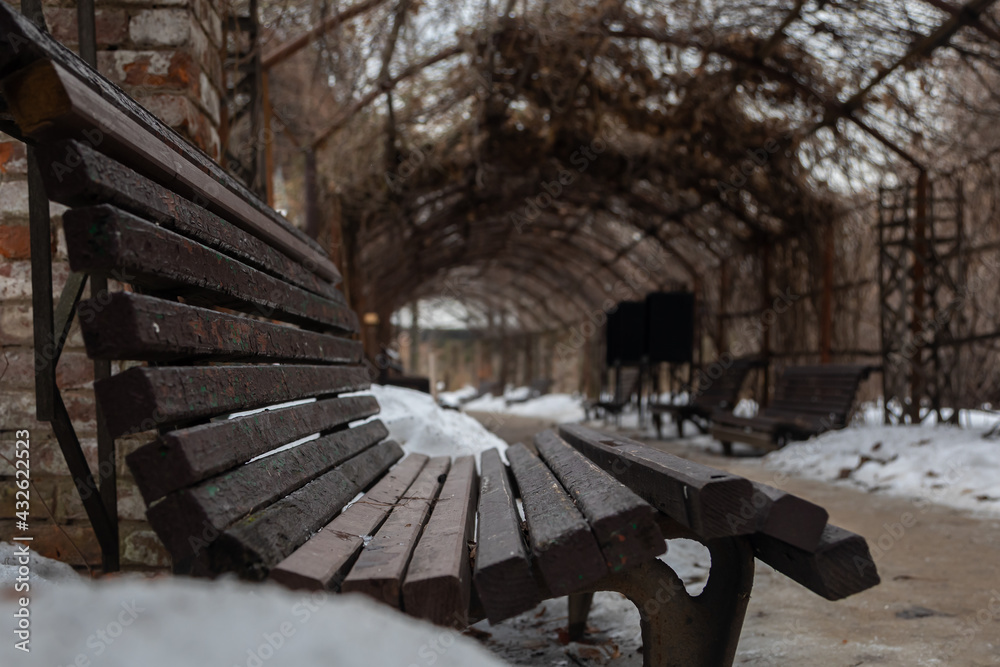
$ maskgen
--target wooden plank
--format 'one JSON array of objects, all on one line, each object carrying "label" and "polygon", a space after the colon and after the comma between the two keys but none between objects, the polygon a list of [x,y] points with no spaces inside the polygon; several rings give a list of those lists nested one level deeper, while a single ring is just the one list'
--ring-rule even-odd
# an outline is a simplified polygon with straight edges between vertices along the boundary
[{"label": "wooden plank", "polygon": [[365,451],[262,510],[249,515],[225,531],[209,549],[212,566],[215,571],[234,571],[245,578],[262,579],[286,556],[304,543],[315,531],[328,522],[349,501],[379,478],[385,471],[403,456],[402,448],[395,441],[387,440]]},{"label": "wooden plank", "polygon": [[533,556],[552,596],[560,596],[582,590],[608,574],[608,567],[588,524],[569,496],[543,462],[519,442],[507,449],[507,457],[521,497]]},{"label": "wooden plank", "polygon": [[627,438],[611,436],[577,425],[560,426],[560,435],[589,458],[652,505],[704,539],[753,533],[756,529],[757,520],[748,523],[741,519],[744,502],[752,500],[753,488],[749,480],[654,449]]},{"label": "wooden plank", "polygon": [[394,508],[385,522],[362,552],[353,568],[344,580],[341,587],[342,592],[356,592],[363,593],[397,608],[401,608],[401,595],[404,576],[421,531],[430,513],[430,509],[439,492],[450,465],[450,457],[435,457],[428,462],[398,506]]},{"label": "wooden plank", "polygon": [[326,433],[333,429],[375,414],[380,410],[373,396],[355,396],[320,400],[305,404],[265,411],[232,419],[216,421],[162,434],[156,440],[137,449],[127,456],[127,463],[148,506],[168,493],[201,481],[281,446],[316,433]]},{"label": "wooden plank", "polygon": [[630,490],[577,451],[550,429],[536,434],[534,441],[538,452],[573,499],[589,524],[611,572],[616,573],[654,558],[666,551],[666,543],[656,519],[656,510]]},{"label": "wooden plank", "polygon": [[343,364],[360,363],[364,349],[359,341],[309,331],[128,292],[116,292],[101,298],[85,300],[79,306],[81,330],[89,357],[96,359],[133,360],[164,362],[181,360],[296,362]]},{"label": "wooden plank", "polygon": [[483,453],[481,459],[481,483],[479,496],[476,561],[473,578],[478,596],[491,623],[497,623],[534,608],[542,599],[537,583],[534,578],[529,552],[525,542],[514,494],[506,468],[496,448]]},{"label": "wooden plank", "polygon": [[411,454],[392,469],[362,498],[354,503],[270,571],[269,577],[289,588],[301,590],[337,590],[362,549],[365,539],[377,531],[430,458],[421,454]]},{"label": "wooden plank", "polygon": [[381,422],[375,421],[313,440],[256,460],[168,495],[148,508],[146,517],[170,553],[177,559],[192,555],[235,521],[272,503],[385,438],[389,433]]},{"label": "wooden plank", "polygon": [[[209,158],[195,149],[98,74],[77,60],[59,57],[58,62],[40,59],[6,77],[0,85],[14,119],[25,134],[35,139],[48,141],[90,138],[105,153],[194,201],[203,201],[207,207],[236,225],[278,247],[328,281],[335,282],[341,278],[339,272],[320,247],[261,202]],[[9,14],[4,12],[0,14],[0,30],[10,25]]]},{"label": "wooden plank", "polygon": [[227,413],[249,410],[301,399],[333,395],[367,389],[371,385],[368,370],[359,366],[233,366],[206,367],[135,367],[95,383],[95,393],[101,407],[103,417],[112,437],[180,424]]},{"label": "wooden plank", "polygon": [[829,600],[838,600],[876,585],[881,582],[864,537],[829,524],[825,528],[819,545],[813,552],[809,552],[767,535],[755,535],[751,537],[756,557],[810,590]]},{"label": "wooden plank", "polygon": [[758,531],[809,552],[814,552],[820,545],[822,536],[828,520],[828,512],[822,507],[800,497],[761,483],[753,482],[754,492],[751,505],[759,510]]},{"label": "wooden plank", "polygon": [[132,284],[155,290],[167,290],[184,297],[189,304],[237,308],[265,318],[280,318],[312,328],[322,327],[344,332],[358,331],[358,318],[347,306],[312,293],[273,277],[194,241],[110,206],[100,206],[82,209],[72,209],[62,216],[70,264],[73,270],[104,275]]},{"label": "wooden plank", "polygon": [[[109,204],[143,218],[154,221],[162,227],[196,240],[205,245],[272,275],[334,300],[343,300],[343,293],[272,246],[170,190],[144,177],[82,143],[73,141],[54,144],[40,149],[40,155],[52,168],[43,170],[46,192],[51,199],[72,208]],[[62,169],[55,165],[74,165]]]},{"label": "wooden plank", "polygon": [[468,626],[472,584],[470,544],[475,540],[476,511],[478,487],[475,458],[471,456],[456,457],[412,556],[403,585],[403,608],[409,615],[428,620],[438,625],[464,629]]},{"label": "wooden plank", "polygon": [[742,443],[761,449],[770,451],[781,448],[775,441],[776,435],[770,432],[755,430],[747,431],[745,428],[714,424],[711,428],[711,434],[713,438],[721,442]]}]

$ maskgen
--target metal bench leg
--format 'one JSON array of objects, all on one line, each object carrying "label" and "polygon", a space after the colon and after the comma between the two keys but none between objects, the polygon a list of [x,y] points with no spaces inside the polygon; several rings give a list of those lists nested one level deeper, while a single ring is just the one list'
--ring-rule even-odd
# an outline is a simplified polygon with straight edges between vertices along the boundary
[{"label": "metal bench leg", "polygon": [[[670,567],[658,560],[654,560],[626,572],[608,577],[596,586],[594,590],[610,590],[622,593],[634,603],[639,610],[643,642],[644,667],[729,667],[733,662],[753,582],[754,558],[752,549],[747,538],[724,538],[707,542],[712,558],[710,577],[702,594],[696,597],[688,595],[681,581]],[[571,625],[573,620],[571,603]]]},{"label": "metal bench leg", "polygon": [[571,594],[568,598],[568,610],[569,614],[568,635],[570,641],[578,641],[583,639],[586,629],[587,621],[593,598],[594,592],[585,593]]}]

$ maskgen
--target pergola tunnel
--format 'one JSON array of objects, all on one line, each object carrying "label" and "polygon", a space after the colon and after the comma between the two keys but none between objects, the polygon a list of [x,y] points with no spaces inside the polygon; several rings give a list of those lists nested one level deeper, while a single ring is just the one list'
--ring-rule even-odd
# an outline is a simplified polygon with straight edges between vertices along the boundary
[{"label": "pergola tunnel", "polygon": [[995,92],[997,36],[991,4],[789,2],[760,6],[753,3],[533,3],[477,6],[372,2],[325,14],[309,46],[289,57],[281,21],[261,50],[271,98],[283,103],[267,111],[275,140],[265,142],[279,184],[276,205],[299,215],[342,261],[351,303],[366,319],[364,337],[371,362],[386,368],[401,349],[410,373],[431,375],[450,389],[491,380],[521,386],[544,376],[561,390],[596,395],[602,387],[604,320],[621,303],[663,290],[695,295],[693,364],[660,372],[686,378],[721,357],[763,356],[774,369],[802,363],[869,363],[883,366],[882,387],[871,386],[869,398],[885,393],[894,419],[917,420],[922,407],[974,407],[995,402],[997,325],[988,308],[1000,296],[988,280],[997,256]]}]

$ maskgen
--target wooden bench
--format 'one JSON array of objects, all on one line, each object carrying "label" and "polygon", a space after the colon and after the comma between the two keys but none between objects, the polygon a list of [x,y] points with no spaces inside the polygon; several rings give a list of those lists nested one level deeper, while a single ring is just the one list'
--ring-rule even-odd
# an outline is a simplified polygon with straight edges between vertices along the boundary
[{"label": "wooden bench", "polygon": [[603,415],[611,415],[618,416],[633,400],[641,391],[642,373],[640,367],[616,367],[614,391],[610,400],[599,400],[585,402],[584,407],[587,420]]},{"label": "wooden bench", "polygon": [[[752,582],[754,554],[821,595],[834,600],[874,585],[878,577],[863,539],[827,525],[825,511],[803,500],[636,444],[578,427],[538,434],[533,449],[519,444],[507,450],[508,467],[496,449],[483,454],[479,471],[472,457],[434,458],[404,452],[388,435],[373,397],[353,394],[368,387],[373,371],[361,365],[362,347],[349,337],[359,324],[336,287],[339,274],[322,250],[66,50],[0,3],[0,27],[9,38],[0,48],[0,91],[21,133],[38,147],[48,196],[70,207],[63,220],[71,269],[79,274],[109,277],[128,287],[113,293],[99,292],[80,304],[82,334],[90,357],[119,361],[125,370],[95,383],[100,423],[114,438],[155,429],[158,436],[126,457],[147,506],[147,516],[181,573],[209,577],[230,571],[251,580],[271,578],[293,587],[359,592],[441,625],[463,627],[484,617],[498,623],[548,598],[570,595],[570,636],[581,638],[593,590],[620,590],[640,607],[646,666],[731,664]],[[674,535],[705,541],[712,553],[712,573],[704,594],[691,599],[672,571],[657,559]]]},{"label": "wooden bench", "polygon": [[742,442],[763,450],[772,450],[782,447],[789,441],[805,439],[829,430],[840,429],[847,425],[859,385],[878,367],[867,365],[817,365],[789,367],[779,376],[771,403],[754,417],[739,417],[720,409],[712,414],[711,435],[721,442],[726,455],[732,455],[732,442]]},{"label": "wooden bench", "polygon": [[683,425],[686,420],[695,424],[702,433],[708,433],[710,416],[717,410],[732,410],[736,405],[740,391],[746,377],[752,369],[761,366],[761,362],[753,359],[736,359],[728,362],[718,361],[708,367],[699,377],[698,386],[687,404],[666,404],[652,403],[649,407],[657,433],[657,438],[662,439],[663,414],[669,414],[676,425],[678,438],[683,438]]}]

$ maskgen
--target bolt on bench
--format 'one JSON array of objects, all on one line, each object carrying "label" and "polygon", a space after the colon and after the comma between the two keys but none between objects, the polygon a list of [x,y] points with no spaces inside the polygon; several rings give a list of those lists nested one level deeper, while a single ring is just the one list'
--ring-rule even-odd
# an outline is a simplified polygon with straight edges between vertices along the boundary
[{"label": "bolt on bench", "polygon": [[[802,499],[629,441],[575,426],[540,433],[531,448],[514,444],[503,458],[496,449],[483,453],[479,471],[473,459],[406,455],[377,419],[378,403],[370,396],[348,395],[370,386],[359,343],[348,338],[358,323],[336,287],[337,270],[319,248],[105,80],[0,3],[0,27],[19,39],[19,50],[0,47],[0,90],[22,134],[39,148],[47,194],[71,208],[63,217],[72,271],[111,278],[132,288],[81,303],[83,336],[90,357],[141,364],[94,383],[101,420],[113,437],[156,428],[159,436],[126,459],[147,504],[147,517],[171,555],[177,572],[204,577],[232,571],[251,581],[270,578],[292,587],[362,593],[437,624],[463,627],[484,617],[498,623],[553,597],[569,595],[571,637],[582,637],[593,591],[620,591],[639,606],[645,665],[731,665],[750,593],[755,556],[827,599],[838,599],[877,584],[878,576],[863,538],[827,524],[825,510]],[[692,599],[671,569],[658,559],[673,536],[705,542],[712,554],[712,572],[703,594]]]}]

